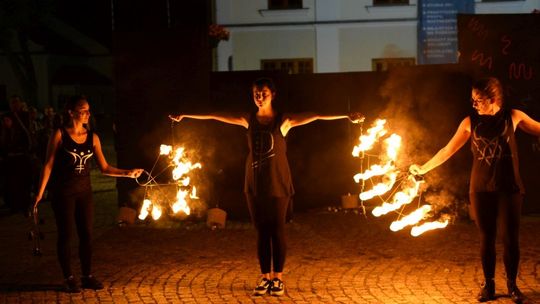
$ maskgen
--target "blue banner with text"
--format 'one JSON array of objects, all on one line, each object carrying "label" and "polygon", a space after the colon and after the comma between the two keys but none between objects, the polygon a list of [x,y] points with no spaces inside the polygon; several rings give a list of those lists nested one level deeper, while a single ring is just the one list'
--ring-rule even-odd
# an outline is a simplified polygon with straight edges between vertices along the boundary
[{"label": "blue banner with text", "polygon": [[457,19],[457,14],[474,14],[474,0],[419,0],[418,9],[418,64],[445,64],[458,62]]}]

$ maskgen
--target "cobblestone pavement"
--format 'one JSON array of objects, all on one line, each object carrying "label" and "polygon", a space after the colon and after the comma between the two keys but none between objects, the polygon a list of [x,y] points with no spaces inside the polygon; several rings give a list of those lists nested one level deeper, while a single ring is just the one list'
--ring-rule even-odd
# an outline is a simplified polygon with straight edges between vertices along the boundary
[{"label": "cobblestone pavement", "polygon": [[[286,294],[278,298],[270,296],[255,297],[250,294],[259,274],[255,251],[255,231],[246,222],[229,222],[226,229],[213,231],[196,221],[185,223],[174,222],[119,228],[114,225],[116,207],[114,188],[95,193],[96,213],[94,272],[104,283],[105,289],[97,292],[86,290],[79,294],[71,295],[59,291],[62,279],[55,255],[55,229],[50,208],[45,205],[41,207],[44,223],[43,257],[31,256],[31,242],[26,240],[29,223],[19,215],[0,217],[0,303],[279,303],[475,303],[475,296],[482,277],[478,253],[477,232],[472,222],[456,222],[443,230],[433,231],[414,239],[405,231],[395,233],[388,230],[389,218],[377,219],[349,213],[336,213],[320,210],[297,214],[293,222],[287,225],[289,247],[285,273]],[[521,233],[522,255],[518,284],[529,299],[526,303],[540,303],[540,217],[524,216]],[[498,247],[499,254],[496,280],[498,297],[494,303],[512,303],[505,293],[504,272],[501,259],[502,248]],[[74,270],[78,268],[74,250]]]}]

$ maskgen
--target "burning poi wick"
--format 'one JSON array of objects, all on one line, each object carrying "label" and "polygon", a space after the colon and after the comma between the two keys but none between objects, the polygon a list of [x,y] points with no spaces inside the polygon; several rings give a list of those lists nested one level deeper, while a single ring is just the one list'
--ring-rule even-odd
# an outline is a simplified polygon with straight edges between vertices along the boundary
[{"label": "burning poi wick", "polygon": [[[361,201],[368,200],[378,197],[382,201],[381,205],[374,208],[371,213],[377,217],[392,212],[398,212],[398,219],[389,227],[393,231],[398,231],[407,226],[412,226],[411,235],[416,237],[429,230],[447,227],[449,215],[443,215],[439,221],[417,224],[430,216],[432,206],[428,204],[421,206],[422,197],[419,186],[424,182],[423,177],[406,173],[402,175],[396,165],[401,145],[401,136],[394,134],[387,136],[386,119],[377,119],[364,135],[362,127],[358,145],[354,147],[352,155],[360,158],[360,172],[353,177],[356,183],[361,183],[361,192],[359,196]],[[418,206],[416,210],[402,217],[403,209],[417,198]],[[383,151],[378,156],[367,154],[376,144],[380,145]],[[382,163],[369,165],[370,157],[378,157]],[[371,189],[365,190],[365,180],[369,180],[372,185]],[[363,162],[367,155],[368,169],[364,171]],[[373,182],[374,177],[381,180],[377,183]],[[382,198],[390,192],[389,199]]]},{"label": "burning poi wick", "polygon": [[[173,213],[183,212],[184,214],[189,215],[191,211],[187,200],[194,200],[198,199],[196,187],[191,184],[191,180],[188,174],[194,169],[198,169],[202,168],[201,163],[192,163],[188,158],[184,147],[173,148],[173,146],[165,145],[161,145],[159,154],[150,172],[144,171],[148,176],[147,182],[142,183],[137,180],[137,183],[145,188],[145,198],[139,215],[139,219],[144,220],[150,214],[155,221],[160,218],[167,204]],[[167,186],[170,185],[176,185],[177,190],[174,203],[162,202],[166,196],[160,188],[162,186]],[[153,172],[158,161],[163,156],[169,156],[170,164],[154,176]],[[173,168],[171,173],[173,182],[163,184],[157,183],[157,177],[162,174],[171,167]],[[161,192],[160,195],[151,200],[149,197],[149,188]]]}]

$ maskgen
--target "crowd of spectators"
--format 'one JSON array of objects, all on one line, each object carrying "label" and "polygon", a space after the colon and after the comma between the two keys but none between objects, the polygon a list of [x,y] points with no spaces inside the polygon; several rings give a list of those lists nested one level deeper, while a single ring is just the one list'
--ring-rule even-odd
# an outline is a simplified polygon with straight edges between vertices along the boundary
[{"label": "crowd of spectators", "polygon": [[0,207],[14,213],[21,213],[28,216],[32,202],[32,197],[36,190],[40,169],[45,159],[46,149],[49,138],[54,130],[62,126],[63,118],[53,107],[47,106],[40,110],[27,104],[20,96],[14,95],[9,98],[9,110],[1,113],[0,134],[0,150],[1,194],[3,201]]}]

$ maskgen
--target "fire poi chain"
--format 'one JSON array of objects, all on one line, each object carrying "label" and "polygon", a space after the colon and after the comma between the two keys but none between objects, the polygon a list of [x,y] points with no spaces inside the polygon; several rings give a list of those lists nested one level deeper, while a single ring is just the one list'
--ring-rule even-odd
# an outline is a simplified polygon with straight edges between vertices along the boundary
[{"label": "fire poi chain", "polygon": [[[139,219],[144,220],[150,214],[154,220],[160,219],[164,208],[168,203],[173,214],[180,212],[189,215],[191,211],[188,201],[194,200],[198,199],[196,187],[190,183],[191,181],[189,174],[193,169],[199,169],[203,166],[199,163],[193,163],[188,158],[184,147],[174,148],[168,145],[161,145],[159,155],[150,173],[146,172],[149,177],[148,182],[139,185],[145,186],[145,198],[139,215]],[[167,156],[170,161],[169,167],[173,166],[172,175],[172,179],[177,188],[175,201],[171,204],[167,202],[152,200],[149,197],[148,187],[163,186],[156,181],[157,175],[153,176],[153,170],[157,162],[161,156]]]},{"label": "fire poi chain", "polygon": [[[401,136],[393,134],[387,137],[386,120],[378,118],[367,132],[359,137],[359,144],[353,148],[352,156],[360,158],[363,163],[365,157],[376,156],[367,154],[375,145],[382,142],[382,149],[384,152],[379,157],[382,163],[372,165],[365,171],[357,174],[353,177],[356,183],[362,182],[362,191],[359,196],[360,200],[365,201],[378,196],[383,203],[372,210],[372,214],[377,217],[395,211],[399,214],[398,219],[389,226],[392,231],[398,231],[408,226],[413,226],[411,230],[411,235],[416,237],[429,230],[444,228],[449,224],[450,215],[442,215],[437,221],[418,223],[431,217],[432,206],[428,204],[420,206],[421,200],[419,193],[420,186],[424,181],[413,175],[406,173],[406,177],[402,178],[398,178],[400,172],[396,166],[396,161],[398,157],[401,144]],[[418,209],[404,216],[401,213],[404,207],[414,201],[418,196]],[[381,196],[393,189],[399,188],[401,190],[393,194],[390,203]],[[368,190],[364,189],[366,180],[372,181],[373,187]],[[374,178],[381,179],[377,184],[373,183]],[[399,180],[399,184],[396,188],[394,186]]]}]

